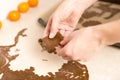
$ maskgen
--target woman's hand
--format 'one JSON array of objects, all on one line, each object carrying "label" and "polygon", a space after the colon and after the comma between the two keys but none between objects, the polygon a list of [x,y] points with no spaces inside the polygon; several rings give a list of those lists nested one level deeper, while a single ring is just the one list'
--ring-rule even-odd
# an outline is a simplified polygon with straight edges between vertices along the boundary
[{"label": "woman's hand", "polygon": [[64,36],[67,36],[75,29],[76,25],[77,24],[80,17],[83,12],[82,10],[80,11],[79,7],[81,6],[77,7],[78,6],[77,4],[79,3],[75,2],[80,0],[65,0],[58,8],[51,16],[48,21],[48,23],[45,30],[44,35],[45,36],[50,36],[48,37],[53,38],[56,34],[58,31]]},{"label": "woman's hand", "polygon": [[64,1],[57,9],[52,15],[49,19],[48,22],[48,23],[44,32],[44,36],[50,36],[48,37],[53,38],[56,34],[58,31],[64,36],[64,37],[69,35],[75,28],[78,22],[78,21],[85,10],[89,7],[95,2],[98,0],[64,0]]},{"label": "woman's hand", "polygon": [[103,45],[102,43],[102,39],[100,34],[95,30],[94,29],[93,27],[88,27],[90,28],[83,28],[79,30],[75,31],[69,35],[70,36],[64,38],[64,39],[60,44],[62,45],[58,47],[57,46],[56,51],[58,55],[63,57],[64,59],[71,60],[81,60],[83,61],[89,59],[96,51],[98,49]]},{"label": "woman's hand", "polygon": [[102,46],[107,45],[112,45],[116,43],[120,43],[120,20],[117,20],[115,21],[103,24],[90,27],[84,28],[81,29],[73,32],[67,37],[65,37],[63,41],[59,44],[62,44],[58,47],[56,49],[57,54],[61,56],[66,59],[71,60],[86,60],[90,58],[97,50],[98,49]]}]

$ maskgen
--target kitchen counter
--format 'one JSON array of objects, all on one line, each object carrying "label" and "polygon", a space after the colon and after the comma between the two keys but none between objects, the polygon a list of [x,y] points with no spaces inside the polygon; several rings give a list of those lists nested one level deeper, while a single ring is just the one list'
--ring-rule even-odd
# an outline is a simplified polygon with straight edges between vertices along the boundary
[{"label": "kitchen counter", "polygon": [[[42,37],[44,29],[37,21],[40,17],[45,19],[46,21],[48,18],[48,17],[54,10],[61,0],[50,0],[46,1],[44,0],[40,0],[40,2],[38,6],[34,8],[30,8],[30,9],[27,13],[23,14],[22,15],[19,21],[15,22],[12,22],[8,20],[5,18],[7,16],[0,18],[2,19],[3,23],[3,27],[0,31],[0,46],[13,44],[14,42],[14,38],[19,31],[25,28],[27,28],[26,32],[25,30],[26,37],[20,37],[18,42],[16,46],[11,48],[9,54],[12,55],[19,54],[19,56],[15,60],[10,63],[10,69],[15,70],[23,70],[30,67],[31,66],[35,67],[35,73],[41,75],[46,75],[48,71],[49,72],[54,72],[58,70],[64,62],[67,62],[60,57],[56,55],[47,53],[48,52],[41,52],[42,49],[38,42],[38,39]],[[90,79],[88,80],[119,80],[120,78],[119,76],[120,72],[120,62],[119,64],[120,58],[120,49],[119,49],[112,47],[105,46],[100,50],[97,52],[95,56],[91,58],[88,62],[82,62],[82,63],[87,65],[89,71],[90,77]],[[43,61],[46,60],[48,61]],[[0,16],[1,17],[1,13]],[[17,48],[17,52],[16,50]]]}]

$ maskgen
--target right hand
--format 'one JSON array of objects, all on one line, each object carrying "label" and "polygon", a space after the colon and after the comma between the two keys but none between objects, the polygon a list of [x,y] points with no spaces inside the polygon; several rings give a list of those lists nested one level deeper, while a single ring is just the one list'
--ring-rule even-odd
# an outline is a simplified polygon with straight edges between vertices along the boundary
[{"label": "right hand", "polygon": [[93,26],[95,27],[91,27],[83,28],[79,30],[77,30],[73,32],[67,37],[66,36],[62,42],[60,42],[60,44],[61,46],[56,47],[56,52],[60,57],[61,55],[64,59],[71,60],[78,60],[85,61],[90,59],[96,52],[98,50],[102,47],[100,46],[102,46],[106,45],[103,43],[103,39],[104,41],[102,34],[101,36],[101,32],[98,31],[96,27],[98,26]]},{"label": "right hand", "polygon": [[78,13],[78,7],[76,6],[77,2],[73,0],[68,1],[70,0],[65,0],[58,8],[52,15],[49,19],[45,30],[44,33],[44,37],[46,36],[50,36],[48,37],[52,38],[57,34],[55,33],[60,32],[64,37],[69,35],[75,28],[82,13],[82,10],[81,12],[79,11]]}]

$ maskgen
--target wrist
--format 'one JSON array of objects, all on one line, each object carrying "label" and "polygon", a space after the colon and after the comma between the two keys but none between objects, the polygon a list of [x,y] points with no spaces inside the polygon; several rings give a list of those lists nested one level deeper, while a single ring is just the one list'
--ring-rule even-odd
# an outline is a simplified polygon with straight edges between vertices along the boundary
[{"label": "wrist", "polygon": [[99,27],[97,26],[93,26],[92,28],[94,32],[94,33],[98,40],[101,46],[102,45],[107,45],[106,42],[105,36],[105,32]]},{"label": "wrist", "polygon": [[[112,45],[118,42],[120,42],[120,38],[118,37],[120,37],[119,32],[118,33],[116,28],[116,32],[114,31],[115,29],[110,26],[114,26],[113,25],[107,24],[101,24],[103,25],[94,26],[95,31],[97,35],[98,35],[100,39],[102,44],[105,45]],[[108,29],[108,27],[109,27],[109,28]],[[118,28],[118,30],[119,30],[119,29]]]},{"label": "wrist", "polygon": [[[75,0],[76,2],[75,2],[76,7],[75,7],[77,9],[77,11],[81,12],[81,11],[83,12],[97,1],[97,0]],[[73,0],[74,1],[74,0]]]},{"label": "wrist", "polygon": [[77,13],[82,12],[82,13],[89,7],[94,4],[97,0],[65,0],[63,4],[68,5],[72,7],[73,7],[74,11],[75,9]]},{"label": "wrist", "polygon": [[[89,26],[91,27],[84,28],[82,29],[86,31],[87,37],[88,38],[91,40],[95,41],[99,46],[101,46],[105,45],[104,40],[103,34],[101,34],[101,31],[97,28],[96,27],[98,26]],[[81,32],[81,29],[80,30]]]},{"label": "wrist", "polygon": [[73,9],[75,14],[78,19],[78,21],[81,16],[85,11],[85,10],[95,3],[97,0],[72,0],[73,2],[73,7],[74,5]]},{"label": "wrist", "polygon": [[93,34],[95,39],[96,39],[100,46],[102,46],[106,45],[104,36],[101,29],[100,29],[96,26],[92,26],[88,28],[91,28],[92,32],[92,34]]}]

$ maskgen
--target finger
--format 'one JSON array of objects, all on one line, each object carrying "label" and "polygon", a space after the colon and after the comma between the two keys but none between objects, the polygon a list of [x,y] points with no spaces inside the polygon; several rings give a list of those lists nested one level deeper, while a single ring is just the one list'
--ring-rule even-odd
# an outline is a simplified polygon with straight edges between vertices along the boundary
[{"label": "finger", "polygon": [[50,30],[52,22],[52,18],[51,17],[48,21],[48,22],[43,34],[43,37],[49,36],[50,32]]},{"label": "finger", "polygon": [[71,58],[67,56],[63,56],[62,58],[66,60],[71,61],[72,59]]},{"label": "finger", "polygon": [[69,35],[68,37],[64,37],[64,38],[60,43],[60,45],[64,45],[63,46],[67,44],[70,40],[70,39]]},{"label": "finger", "polygon": [[62,56],[62,58],[66,59],[65,58],[65,56],[63,57],[63,51],[61,55],[61,51],[59,50],[63,49],[59,46],[57,47],[55,47],[57,55],[60,56]]},{"label": "finger", "polygon": [[65,31],[65,30],[61,29],[59,31],[63,37],[65,34],[64,35]]},{"label": "finger", "polygon": [[[61,34],[65,37],[67,32],[69,31],[67,30],[66,29],[67,26],[63,24],[59,24],[59,25],[58,29]],[[69,27],[68,26],[68,28],[69,28]]]},{"label": "finger", "polygon": [[[66,60],[71,61],[73,60],[72,57],[73,56],[71,52],[67,51],[66,51],[62,49],[62,50],[56,53],[60,56],[62,56],[62,58]],[[76,59],[75,58],[75,60],[76,60]],[[77,58],[77,60],[78,60],[78,59]]]},{"label": "finger", "polygon": [[75,55],[71,56],[71,60],[77,61],[81,60],[79,58],[79,56],[73,56]]},{"label": "finger", "polygon": [[50,32],[49,38],[54,38],[55,36],[58,31],[57,26],[58,28],[58,22],[55,18],[52,22]]},{"label": "finger", "polygon": [[73,60],[78,61],[79,59],[80,61],[79,56],[74,56],[71,50],[67,50],[63,48],[57,47],[57,54],[60,56],[62,56],[62,58],[69,61]]},{"label": "finger", "polygon": [[70,49],[68,49],[65,45],[64,47],[60,47],[56,49],[56,51],[58,55],[63,57],[66,56],[71,57],[72,55],[72,53]]},{"label": "finger", "polygon": [[67,37],[71,34],[72,31],[65,31],[64,36]]},{"label": "finger", "polygon": [[[61,53],[61,49],[63,49],[59,46],[54,49],[56,49],[56,53],[60,56],[64,55],[62,54]],[[62,51],[62,53],[63,53],[63,52]]]}]

